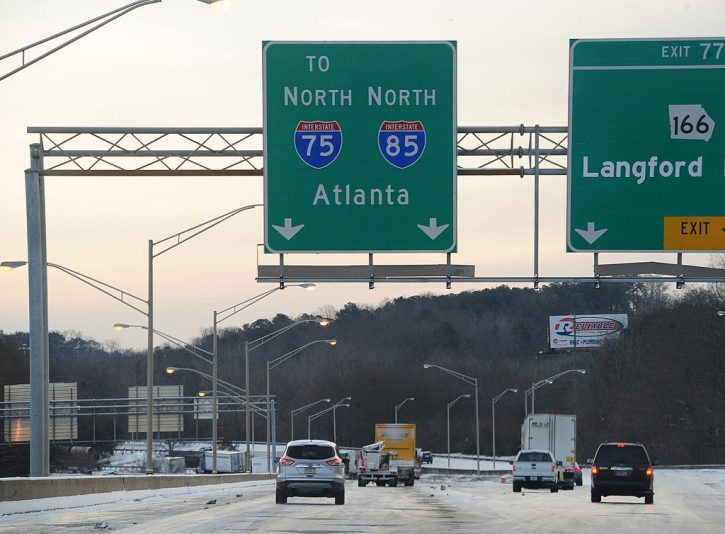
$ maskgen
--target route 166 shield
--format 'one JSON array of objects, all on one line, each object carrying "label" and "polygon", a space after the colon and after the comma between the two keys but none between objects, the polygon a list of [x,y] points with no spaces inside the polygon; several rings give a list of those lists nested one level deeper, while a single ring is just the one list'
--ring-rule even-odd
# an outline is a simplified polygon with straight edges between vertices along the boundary
[{"label": "route 166 shield", "polygon": [[379,148],[382,155],[389,163],[398,168],[403,169],[412,165],[418,161],[422,155],[426,145],[426,134],[422,121],[384,121],[380,127],[378,137]]},{"label": "route 166 shield", "polygon": [[304,163],[316,169],[321,169],[333,163],[340,153],[342,146],[342,133],[338,121],[300,121],[295,129],[294,144],[297,153]]}]

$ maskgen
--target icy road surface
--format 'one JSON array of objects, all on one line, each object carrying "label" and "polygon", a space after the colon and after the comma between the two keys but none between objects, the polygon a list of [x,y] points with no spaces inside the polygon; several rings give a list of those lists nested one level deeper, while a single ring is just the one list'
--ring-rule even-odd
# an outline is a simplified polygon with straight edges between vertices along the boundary
[{"label": "icy road surface", "polygon": [[[290,498],[288,505],[274,505],[274,481],[241,483],[201,488],[105,494],[0,504],[0,533],[23,532],[64,533],[114,531],[140,533],[267,532],[584,532],[652,532],[722,533],[725,522],[725,470],[662,470],[655,471],[655,505],[644,505],[641,499],[622,497],[605,497],[600,505],[589,501],[588,472],[583,487],[554,494],[541,490],[513,494],[510,484],[503,484],[497,479],[478,480],[470,476],[426,476],[413,487],[381,488],[371,486],[359,488],[353,480],[346,487],[346,505],[334,506],[333,500]],[[107,523],[107,529],[94,528],[98,523]]]}]

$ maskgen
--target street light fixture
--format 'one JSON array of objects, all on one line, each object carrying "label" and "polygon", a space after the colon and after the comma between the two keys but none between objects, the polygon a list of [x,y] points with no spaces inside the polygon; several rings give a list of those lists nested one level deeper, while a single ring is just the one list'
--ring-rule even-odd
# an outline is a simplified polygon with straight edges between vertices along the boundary
[{"label": "street light fixture", "polygon": [[475,399],[475,426],[476,438],[477,474],[480,474],[480,464],[479,415],[478,390],[478,378],[468,376],[462,373],[445,368],[436,364],[427,364],[423,364],[424,369],[436,368],[455,377],[464,382],[474,387]]},{"label": "street light fixture", "polygon": [[532,387],[527,390],[525,397],[530,394],[532,398],[532,402],[531,413],[534,414],[535,412],[535,390],[545,385],[553,384],[553,381],[567,374],[575,372],[582,374],[586,374],[586,369],[570,369],[547,378],[536,382],[532,383]]},{"label": "street light fixture", "polygon": [[290,417],[291,424],[291,428],[290,441],[294,441],[294,418],[296,414],[300,413],[305,410],[316,405],[324,402],[327,403],[331,402],[331,398],[324,398],[326,399],[321,399],[313,402],[291,411],[291,419]]},{"label": "street light fixture", "polygon": [[514,388],[510,388],[505,390],[496,396],[492,400],[492,448],[493,470],[495,470],[496,462],[496,448],[495,425],[495,405],[498,400],[503,397],[506,393],[510,392],[517,393],[518,389]]},{"label": "street light fixture", "polygon": [[333,412],[333,441],[336,441],[336,423],[335,412],[337,408],[342,407],[348,407],[352,406],[344,401],[352,401],[352,397],[348,396],[343,398],[332,406],[314,414],[308,415],[308,440],[311,439],[311,422],[331,411]]},{"label": "street light fixture", "polygon": [[[316,322],[321,326],[325,327],[331,324],[332,320],[328,318],[317,318],[315,319],[305,319],[292,323],[251,341],[245,341],[244,347],[245,369],[245,386],[249,396],[250,392],[250,380],[249,357],[250,352],[259,348],[265,344],[295,327],[302,324]],[[247,457],[251,459],[251,432],[252,428],[250,411],[245,412],[246,436],[246,447]],[[228,315],[230,316],[244,308],[237,310],[235,305],[227,310],[234,310]],[[314,286],[314,284],[299,284],[302,286]],[[280,285],[280,287],[274,289],[280,289],[284,286]],[[270,290],[270,293],[274,290]],[[247,304],[246,307],[251,304]],[[304,288],[309,289],[309,287]]]},{"label": "street light fixture", "polygon": [[[0,263],[0,270],[9,271],[28,265],[30,284],[30,322],[29,327],[30,347],[30,372],[31,408],[30,419],[31,425],[30,448],[30,476],[49,476],[50,469],[49,430],[48,370],[49,360],[48,347],[47,292],[42,290],[32,279],[39,274],[30,267],[40,270],[38,266],[27,261],[8,261]],[[36,258],[36,263],[56,269],[90,286],[142,314],[148,315],[141,305],[146,306],[147,301],[133,294],[67,267]],[[45,280],[47,270],[43,269],[43,287],[47,287]]]},{"label": "street light fixture", "polygon": [[[0,56],[0,61],[11,57],[21,55],[22,65],[1,76],[0,81],[1,81],[23,70],[33,64],[38,62],[113,21],[134,10],[141,7],[161,2],[161,0],[137,0],[79,24],[30,44],[6,54]],[[29,61],[25,61],[26,52],[35,47],[46,43],[97,22],[97,24],[77,35],[68,39],[50,50]],[[200,2],[216,6],[225,7],[230,4],[231,0],[199,0]]]},{"label": "street light fixture", "polygon": [[404,399],[402,402],[395,406],[394,413],[394,419],[396,425],[398,422],[398,413],[399,409],[407,402],[416,400],[412,397],[411,397]]},{"label": "street light fixture", "polygon": [[[335,346],[338,340],[332,339],[324,339],[309,342],[272,360],[266,361],[266,387],[267,409],[268,415],[270,412],[270,370],[284,363],[310,346],[320,343],[325,343],[331,346]],[[271,472],[271,458],[270,453],[276,455],[276,431],[275,424],[273,424],[272,417],[268,417],[267,422],[267,456],[268,472]],[[270,444],[273,443],[273,450],[270,452]],[[271,435],[270,431],[275,434]]]},{"label": "street light fixture", "polygon": [[457,398],[447,404],[447,461],[448,469],[450,469],[450,459],[451,455],[450,448],[450,411],[451,407],[457,403],[461,398],[470,398],[470,394],[464,394],[457,397]]}]

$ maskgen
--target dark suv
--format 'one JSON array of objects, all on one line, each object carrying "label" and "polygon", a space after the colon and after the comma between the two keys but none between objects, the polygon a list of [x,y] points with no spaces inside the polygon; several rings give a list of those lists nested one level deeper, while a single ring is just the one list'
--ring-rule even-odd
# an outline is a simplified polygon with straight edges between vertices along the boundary
[{"label": "dark suv", "polygon": [[653,483],[653,467],[648,454],[643,445],[634,443],[602,443],[597,450],[591,470],[591,502],[601,502],[602,496],[618,495],[644,497],[646,504],[653,504],[654,500]]}]

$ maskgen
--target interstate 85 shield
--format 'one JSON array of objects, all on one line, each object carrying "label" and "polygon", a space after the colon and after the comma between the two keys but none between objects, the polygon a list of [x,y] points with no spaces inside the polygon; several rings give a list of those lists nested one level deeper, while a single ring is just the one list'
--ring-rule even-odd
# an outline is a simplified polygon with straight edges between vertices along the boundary
[{"label": "interstate 85 shield", "polygon": [[321,169],[331,164],[338,156],[342,147],[342,134],[338,121],[300,121],[295,129],[294,138],[294,143],[297,154],[306,164],[316,169]]},{"label": "interstate 85 shield", "polygon": [[398,168],[404,169],[416,163],[422,155],[426,144],[426,134],[422,121],[384,121],[380,127],[378,137],[378,142],[381,154],[389,163]]}]

